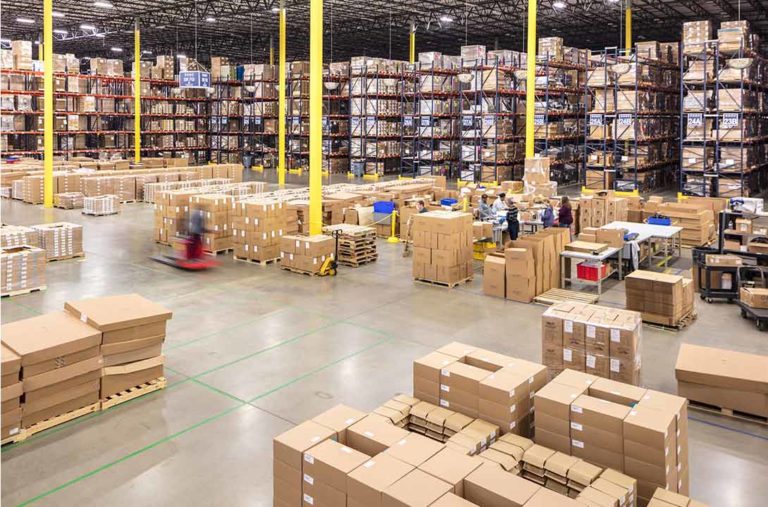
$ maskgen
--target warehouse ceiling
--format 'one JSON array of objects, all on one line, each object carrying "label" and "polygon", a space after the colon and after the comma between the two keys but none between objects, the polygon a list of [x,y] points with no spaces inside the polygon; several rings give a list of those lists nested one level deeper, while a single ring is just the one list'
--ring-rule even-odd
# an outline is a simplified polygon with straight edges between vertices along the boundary
[{"label": "warehouse ceiling", "polygon": [[[176,0],[99,0],[54,0],[55,53],[74,53],[78,56],[105,56],[132,59],[134,18],[140,19],[143,56],[182,53],[206,63],[211,56],[229,56],[242,63],[268,61],[270,44],[277,48],[277,0],[192,1]],[[483,44],[490,48],[522,50],[524,46],[527,0],[476,0],[463,2],[452,0],[325,0],[325,60],[339,60],[361,55],[407,59],[409,26],[414,22],[417,32],[417,51],[437,50],[447,54],[458,54],[460,45]],[[764,41],[768,41],[768,2],[763,0],[633,0],[633,30],[636,40],[679,41],[682,21],[708,19],[716,26],[723,20],[747,19]],[[568,46],[596,48],[620,45],[623,38],[623,0],[540,0],[538,18],[539,36],[562,36]],[[37,39],[42,29],[42,2],[38,0],[4,0],[0,17],[1,39]],[[308,55],[309,0],[285,0],[288,23],[288,60],[306,59]]]}]

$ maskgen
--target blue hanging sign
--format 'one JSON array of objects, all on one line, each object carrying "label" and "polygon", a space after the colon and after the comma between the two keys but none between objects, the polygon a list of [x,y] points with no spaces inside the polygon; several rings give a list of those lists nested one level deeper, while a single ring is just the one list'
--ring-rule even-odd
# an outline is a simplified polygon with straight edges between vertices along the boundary
[{"label": "blue hanging sign", "polygon": [[211,76],[209,72],[197,71],[184,71],[179,73],[179,88],[207,88],[211,86]]}]

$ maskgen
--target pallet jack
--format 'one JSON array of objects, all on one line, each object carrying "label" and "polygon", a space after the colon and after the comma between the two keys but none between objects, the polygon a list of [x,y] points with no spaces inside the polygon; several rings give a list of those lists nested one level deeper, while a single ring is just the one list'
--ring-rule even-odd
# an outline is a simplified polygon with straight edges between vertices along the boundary
[{"label": "pallet jack", "polygon": [[334,256],[326,259],[321,266],[319,273],[318,271],[319,276],[336,276],[337,272],[338,265],[339,239],[341,231],[337,230],[332,232],[332,234],[335,239],[335,252]]}]

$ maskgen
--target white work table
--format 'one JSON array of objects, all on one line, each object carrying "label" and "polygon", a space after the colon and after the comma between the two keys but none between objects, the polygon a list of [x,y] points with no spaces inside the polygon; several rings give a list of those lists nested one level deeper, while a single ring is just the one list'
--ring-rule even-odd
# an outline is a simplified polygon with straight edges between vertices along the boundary
[{"label": "white work table", "polygon": [[[648,265],[651,266],[654,258],[660,258],[665,268],[668,266],[668,262],[671,257],[672,252],[676,252],[676,257],[681,257],[681,234],[684,228],[676,226],[665,226],[631,222],[615,221],[601,227],[607,229],[625,229],[631,234],[636,232],[637,236],[634,241],[639,244],[645,242],[649,242],[649,248]],[[663,252],[661,256],[655,256],[654,245],[657,243],[661,244],[661,248],[657,251]],[[624,256],[631,259],[631,252]]]},{"label": "white work table", "polygon": [[566,281],[572,283],[576,282],[587,285],[593,285],[597,287],[597,292],[598,296],[602,294],[602,282],[613,274],[612,272],[605,277],[598,277],[597,281],[584,280],[579,278],[574,279],[571,274],[572,266],[568,265],[568,260],[603,262],[615,255],[618,257],[618,276],[619,280],[623,280],[623,257],[622,248],[610,247],[596,254],[592,254],[580,252],[565,250],[560,253],[561,259],[561,287],[565,288]]}]

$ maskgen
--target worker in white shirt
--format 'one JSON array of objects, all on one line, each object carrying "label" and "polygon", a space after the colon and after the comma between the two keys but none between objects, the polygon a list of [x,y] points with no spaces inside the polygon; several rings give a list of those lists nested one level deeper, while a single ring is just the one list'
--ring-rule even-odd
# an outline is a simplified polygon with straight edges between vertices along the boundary
[{"label": "worker in white shirt", "polygon": [[491,209],[495,215],[506,210],[507,208],[505,203],[505,199],[506,195],[502,191],[498,196],[491,206]]}]

